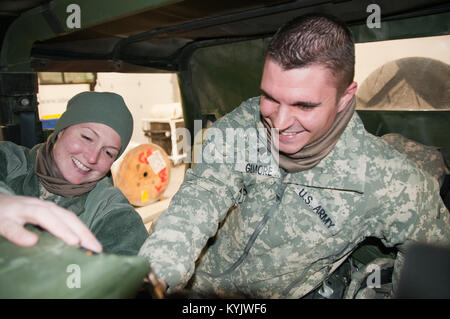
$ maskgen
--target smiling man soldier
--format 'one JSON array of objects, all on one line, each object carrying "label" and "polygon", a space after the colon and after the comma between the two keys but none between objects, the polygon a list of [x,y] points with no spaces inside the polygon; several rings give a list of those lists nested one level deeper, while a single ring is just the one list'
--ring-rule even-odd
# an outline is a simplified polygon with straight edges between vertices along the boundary
[{"label": "smiling man soldier", "polygon": [[[140,254],[146,256],[156,274],[168,284],[168,294],[184,287],[195,297],[299,298],[319,287],[335,268],[367,237],[377,237],[388,247],[400,247],[416,241],[449,245],[450,239],[450,225],[449,214],[440,198],[438,182],[382,140],[366,132],[360,119],[354,111],[357,85],[354,81],[354,44],[351,33],[346,26],[333,18],[316,15],[297,17],[285,25],[272,38],[266,55],[261,84],[261,96],[250,99],[215,123],[214,128],[222,130],[230,129],[257,130],[259,141],[265,141],[279,151],[279,160],[271,174],[258,174],[259,169],[245,170],[246,164],[257,165],[261,163],[229,163],[224,160],[213,163],[200,163],[187,172],[184,182],[165,213],[159,218],[154,231],[141,248]],[[203,146],[223,155],[231,150],[237,154],[241,151],[234,146],[219,144],[216,139],[208,138]],[[402,258],[400,248],[393,277],[394,290]],[[203,250],[209,238],[214,236],[215,240]],[[272,148],[266,147],[265,152],[270,153]]]}]

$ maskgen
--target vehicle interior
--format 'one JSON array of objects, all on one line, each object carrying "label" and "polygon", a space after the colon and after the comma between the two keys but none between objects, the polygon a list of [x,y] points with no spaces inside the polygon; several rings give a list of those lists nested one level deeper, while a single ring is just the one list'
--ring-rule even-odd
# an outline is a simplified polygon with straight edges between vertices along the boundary
[{"label": "vehicle interior", "polygon": [[[0,128],[0,140],[7,140],[30,147],[43,141],[47,135],[38,116],[38,72],[60,72],[175,73],[178,79],[184,123],[194,137],[194,120],[202,119],[204,127],[237,107],[243,101],[258,94],[265,49],[271,37],[284,22],[302,14],[319,12],[336,16],[348,24],[358,45],[414,38],[444,37],[450,35],[450,2],[443,0],[411,0],[407,1],[371,0],[236,0],[222,1],[198,0],[135,0],[121,1],[99,0],[28,0],[18,1],[10,0],[0,2]],[[368,76],[358,89],[357,111],[369,132],[378,136],[395,134],[434,148],[442,157],[443,172],[440,177],[442,199],[449,201],[450,146],[450,67],[446,62],[419,56],[399,59],[385,64]],[[134,284],[113,293],[106,288],[80,296],[97,297],[102,296],[123,297],[136,292],[143,266],[139,261],[130,262],[113,258],[107,262],[118,265],[107,274],[109,282],[120,279],[117,268],[123,268],[124,263],[135,270]],[[364,262],[379,256],[389,256],[395,253],[369,238],[365,250],[356,250],[355,257]],[[368,27],[369,20],[374,11],[367,9],[375,2],[381,14],[378,27]],[[107,261],[103,260],[93,265],[92,274]],[[450,49],[449,38],[444,38],[445,51]]]}]

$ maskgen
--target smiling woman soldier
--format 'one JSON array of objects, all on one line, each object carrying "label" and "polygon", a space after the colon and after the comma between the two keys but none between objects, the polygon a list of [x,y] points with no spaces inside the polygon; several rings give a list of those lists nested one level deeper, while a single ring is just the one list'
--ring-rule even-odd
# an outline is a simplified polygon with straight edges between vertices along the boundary
[{"label": "smiling woman soldier", "polygon": [[140,217],[118,188],[114,188],[108,173],[112,164],[123,152],[130,140],[133,129],[133,119],[121,96],[107,92],[83,92],[73,97],[68,103],[67,109],[55,125],[55,131],[45,143],[37,145],[30,150],[10,142],[0,142],[0,235],[21,246],[32,246],[38,241],[38,237],[24,228],[25,224],[39,225],[71,245],[79,245],[97,252],[103,251],[116,254],[135,255],[148,235]]}]

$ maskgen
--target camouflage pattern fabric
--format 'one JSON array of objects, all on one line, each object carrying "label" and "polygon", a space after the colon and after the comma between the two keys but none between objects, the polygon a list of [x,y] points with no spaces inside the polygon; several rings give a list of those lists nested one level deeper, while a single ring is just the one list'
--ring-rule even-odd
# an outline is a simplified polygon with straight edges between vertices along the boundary
[{"label": "camouflage pattern fabric", "polygon": [[[238,140],[246,142],[243,148],[227,140],[223,143],[217,134],[208,134],[203,150],[213,154],[216,159],[223,158],[223,163],[200,163],[186,173],[185,180],[166,211],[157,221],[154,231],[141,248],[139,254],[147,257],[156,274],[169,284],[169,293],[175,293],[189,282],[189,295],[195,297],[300,298],[320,285],[337,263],[341,263],[359,243],[369,236],[379,237],[386,246],[391,247],[412,241],[435,242],[450,246],[450,215],[440,199],[438,182],[423,171],[413,162],[380,139],[366,132],[356,112],[332,152],[316,166],[306,171],[290,174],[273,165],[250,162],[251,148],[256,146],[259,152],[269,154],[264,134],[258,135],[258,144],[248,136]],[[259,117],[259,98],[252,98],[230,113],[217,121],[212,127],[224,131],[228,128],[254,129],[262,127]],[[244,163],[226,162],[226,157],[231,154],[245,156]],[[402,254],[400,249],[396,263],[397,275],[401,268]],[[201,259],[197,260],[209,238],[214,236],[214,241],[203,251]]]},{"label": "camouflage pattern fabric", "polygon": [[393,133],[382,135],[382,138],[400,152],[405,154],[410,159],[416,163],[419,167],[430,174],[438,180],[447,174],[450,174],[450,170],[446,165],[438,147],[428,146],[409,139],[399,134]]}]

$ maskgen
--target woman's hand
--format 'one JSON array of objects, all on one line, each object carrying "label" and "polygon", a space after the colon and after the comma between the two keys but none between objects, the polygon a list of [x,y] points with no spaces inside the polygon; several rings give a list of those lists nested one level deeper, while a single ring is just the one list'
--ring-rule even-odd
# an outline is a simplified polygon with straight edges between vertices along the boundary
[{"label": "woman's hand", "polygon": [[37,225],[48,231],[57,237],[61,239],[67,244],[71,246],[79,245],[95,252],[102,252],[102,246],[91,232],[75,214],[67,210],[56,205],[55,203],[31,197],[0,194],[0,235],[6,238],[10,241],[20,246],[32,246],[36,244],[39,239],[37,235],[25,229],[23,225],[28,224]]}]

